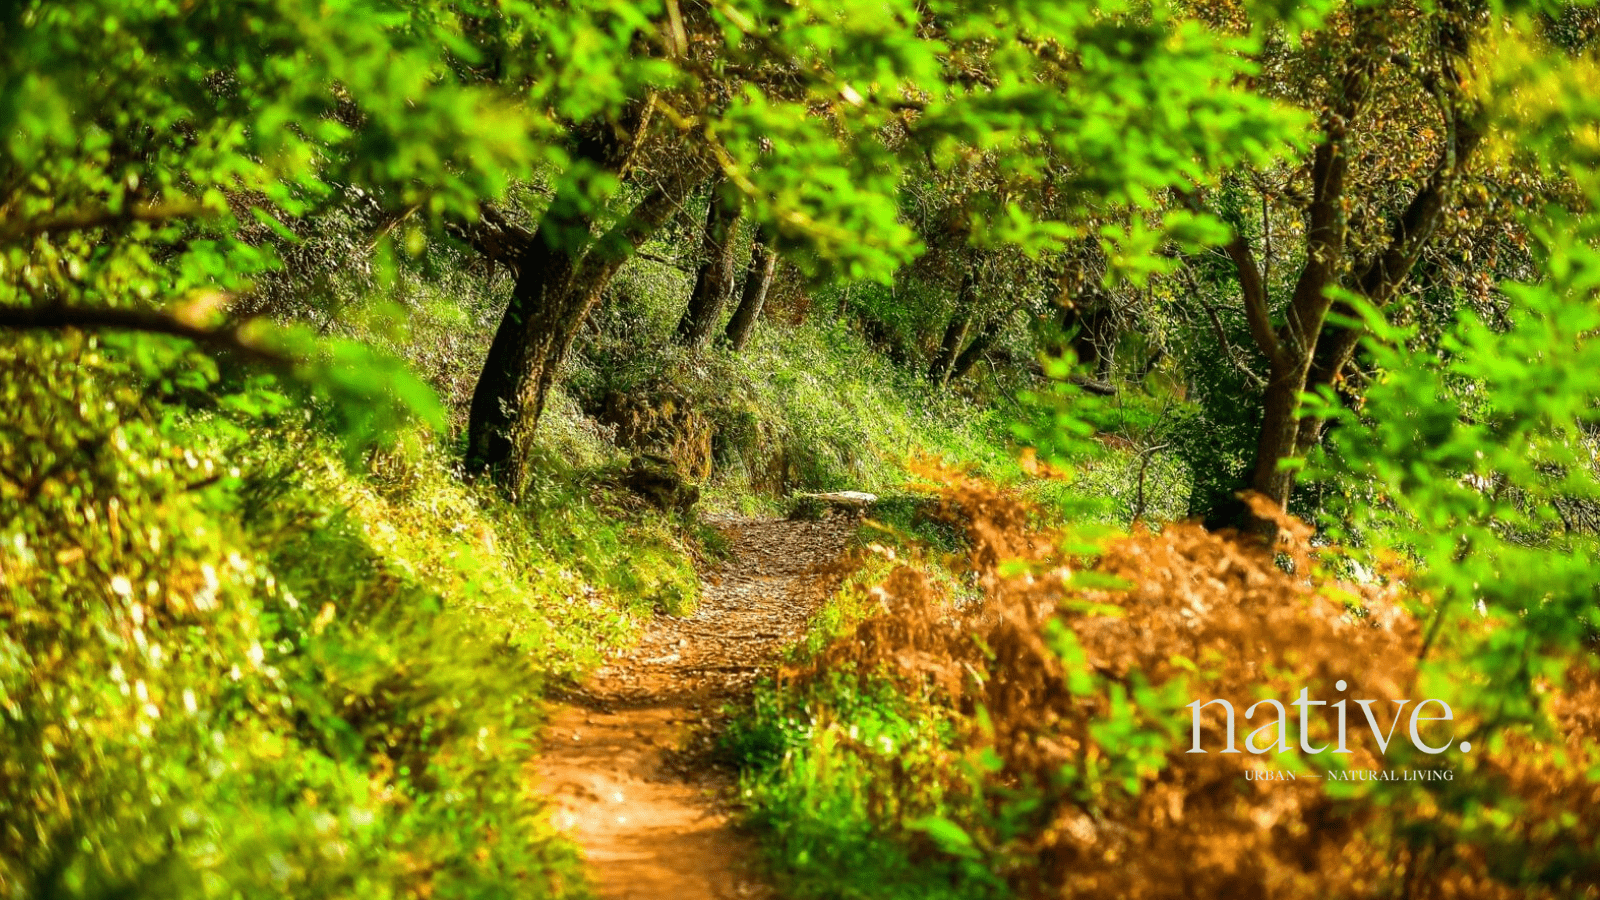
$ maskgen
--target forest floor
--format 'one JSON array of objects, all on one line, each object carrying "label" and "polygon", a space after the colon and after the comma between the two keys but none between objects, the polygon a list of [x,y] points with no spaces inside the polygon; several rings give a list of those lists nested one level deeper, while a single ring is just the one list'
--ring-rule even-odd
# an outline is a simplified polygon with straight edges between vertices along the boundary
[{"label": "forest floor", "polygon": [[729,539],[730,553],[702,577],[703,599],[693,616],[657,616],[636,648],[612,660],[553,712],[536,767],[542,791],[553,802],[552,821],[582,848],[601,900],[772,898],[776,895],[759,874],[757,847],[735,828],[729,813],[734,774],[715,761],[714,746],[725,707],[748,694],[757,680],[776,671],[783,649],[799,639],[841,575],[838,563],[856,525],[847,515],[809,522],[713,515],[706,520]]}]

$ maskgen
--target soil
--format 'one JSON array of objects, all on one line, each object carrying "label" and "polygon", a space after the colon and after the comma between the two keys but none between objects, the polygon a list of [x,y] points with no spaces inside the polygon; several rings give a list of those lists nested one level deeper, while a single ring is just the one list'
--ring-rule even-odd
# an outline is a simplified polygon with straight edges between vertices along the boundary
[{"label": "soil", "polygon": [[856,525],[847,515],[806,522],[712,515],[706,521],[729,539],[728,558],[702,574],[703,599],[693,616],[657,616],[636,648],[611,660],[554,712],[536,768],[543,792],[552,800],[552,821],[582,848],[599,896],[605,900],[746,900],[778,896],[759,873],[757,847],[733,826],[729,805],[734,776],[709,753],[723,710],[749,693],[757,679],[776,670],[782,650],[798,640],[838,578],[838,560]]}]

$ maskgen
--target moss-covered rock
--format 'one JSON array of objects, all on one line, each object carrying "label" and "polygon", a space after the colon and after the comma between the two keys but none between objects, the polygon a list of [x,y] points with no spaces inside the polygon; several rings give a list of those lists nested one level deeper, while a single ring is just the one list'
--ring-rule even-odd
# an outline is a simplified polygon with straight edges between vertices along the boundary
[{"label": "moss-covered rock", "polygon": [[617,445],[633,451],[667,458],[689,478],[699,481],[710,476],[713,464],[712,443],[714,428],[708,417],[696,409],[688,396],[676,387],[668,387],[628,392],[610,391],[604,397],[596,416],[602,424],[615,429]]},{"label": "moss-covered rock", "polygon": [[621,475],[620,484],[643,497],[658,508],[684,515],[699,499],[699,487],[689,480],[673,460],[657,454],[644,454],[634,458]]}]

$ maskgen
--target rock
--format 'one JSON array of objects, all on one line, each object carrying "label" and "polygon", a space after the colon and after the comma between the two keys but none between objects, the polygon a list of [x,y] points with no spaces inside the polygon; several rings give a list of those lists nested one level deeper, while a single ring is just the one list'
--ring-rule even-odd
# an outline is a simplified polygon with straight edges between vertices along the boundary
[{"label": "rock", "polygon": [[1115,385],[1108,382],[1081,375],[1073,375],[1069,380],[1087,393],[1103,396],[1112,397],[1117,395],[1118,391]]},{"label": "rock", "polygon": [[694,409],[690,399],[674,386],[628,393],[613,391],[606,394],[594,416],[603,424],[614,428],[617,444],[637,452],[669,458],[690,478],[702,480],[711,474],[713,426],[706,416]]},{"label": "rock", "polygon": [[685,478],[682,472],[673,460],[657,454],[643,454],[633,458],[621,476],[620,483],[661,509],[682,514],[686,513],[699,500],[699,487]]}]

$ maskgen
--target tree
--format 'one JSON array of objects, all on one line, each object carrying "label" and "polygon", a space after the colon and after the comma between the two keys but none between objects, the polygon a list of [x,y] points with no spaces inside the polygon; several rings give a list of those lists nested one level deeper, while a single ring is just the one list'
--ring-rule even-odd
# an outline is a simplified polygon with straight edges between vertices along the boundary
[{"label": "tree", "polygon": [[[258,710],[310,699],[262,660],[262,645],[289,670],[301,651],[292,594],[274,580],[266,552],[243,543],[239,483],[246,463],[217,451],[250,444],[248,427],[311,420],[361,449],[416,414],[438,426],[443,417],[430,391],[395,360],[351,342],[321,340],[305,330],[241,321],[232,303],[281,260],[267,234],[293,239],[286,224],[360,191],[427,218],[469,210],[539,158],[537,126],[506,107],[497,91],[452,77],[455,35],[467,27],[458,4],[275,0],[221,4],[91,0],[7,3],[0,7],[0,382],[0,518],[7,534],[0,575],[0,707],[0,881],[7,896],[186,895],[297,889],[286,862],[270,881],[245,883],[250,863],[290,848],[287,793],[337,793],[353,772],[332,748],[355,732],[284,729],[273,767],[255,769],[244,748],[273,727]],[[200,460],[226,462],[212,478],[191,470]],[[227,722],[228,741],[216,740],[204,721]],[[202,416],[185,416],[180,403],[205,407]]]},{"label": "tree", "polygon": [[450,4],[418,3],[390,17],[372,17],[364,3],[268,0],[252,5],[182,9],[159,3],[12,4],[0,25],[8,51],[0,65],[0,130],[8,136],[0,154],[0,299],[11,327],[77,326],[149,333],[126,358],[132,370],[154,376],[175,335],[202,349],[257,360],[342,401],[347,417],[376,426],[409,406],[439,419],[430,391],[400,368],[353,344],[319,340],[298,331],[230,321],[230,305],[279,262],[271,236],[294,239],[285,222],[337,203],[350,191],[386,197],[397,208],[422,211],[423,218],[463,209],[504,189],[507,172],[533,165],[539,145],[493,90],[453,79],[448,35],[466,26]]},{"label": "tree", "polygon": [[778,256],[772,245],[772,237],[769,231],[757,234],[752,242],[750,258],[740,295],[740,301],[726,328],[725,337],[731,349],[736,353],[743,350],[752,336],[756,324],[761,314],[776,271]]},{"label": "tree", "polygon": [[[1284,461],[1304,454],[1321,439],[1323,421],[1302,411],[1301,394],[1336,387],[1362,334],[1345,293],[1383,309],[1391,306],[1455,200],[1457,188],[1483,137],[1482,109],[1468,87],[1474,79],[1471,43],[1487,22],[1487,13],[1470,3],[1455,2],[1426,11],[1404,5],[1352,8],[1335,17],[1295,61],[1300,67],[1328,61],[1325,80],[1315,75],[1291,89],[1305,91],[1320,85],[1319,139],[1307,164],[1291,172],[1279,196],[1303,201],[1304,233],[1299,270],[1279,315],[1255,246],[1237,225],[1225,250],[1234,267],[1251,338],[1268,363],[1261,425],[1248,485],[1281,506],[1286,502],[1295,477]],[[1434,137],[1431,143],[1393,140],[1396,128]],[[1431,155],[1431,168],[1416,177],[1412,174]],[[1294,70],[1287,59],[1279,67]]]},{"label": "tree", "polygon": [[[1102,11],[1093,2],[1044,13],[1028,8],[1000,20],[963,2],[915,3],[904,0],[870,15],[837,17],[831,8],[774,3],[739,12],[722,6],[674,11],[657,19],[630,18],[629,52],[617,60],[595,60],[597,72],[613,65],[621,75],[594,81],[616,88],[589,103],[600,110],[585,119],[541,113],[539,121],[583,122],[584,137],[569,123],[568,148],[600,135],[645,153],[580,153],[555,176],[555,200],[536,233],[574,235],[565,252],[583,255],[588,226],[614,215],[606,206],[623,184],[639,184],[645,200],[615,220],[600,256],[587,266],[573,258],[548,261],[542,248],[518,267],[520,285],[480,380],[469,428],[468,467],[517,483],[523,463],[514,434],[534,428],[573,334],[615,268],[692,187],[677,172],[717,170],[756,225],[770,227],[785,244],[809,248],[803,259],[845,275],[885,278],[919,251],[914,231],[898,217],[904,174],[913,165],[954,173],[984,159],[991,168],[979,201],[964,205],[962,230],[977,244],[1007,244],[1022,254],[1038,254],[1071,239],[1093,208],[1143,203],[1154,191],[1204,180],[1226,163],[1267,159],[1275,143],[1287,139],[1295,117],[1234,84],[1242,64],[1232,41],[1180,21],[1164,8],[1138,14]],[[730,281],[719,255],[684,332],[698,340]],[[1150,233],[1200,235],[1185,212],[1127,234],[1111,229],[1105,240],[1145,239]],[[557,79],[558,89],[540,88],[530,99],[571,109],[559,92],[579,87]],[[1019,203],[1028,195],[1049,195],[1049,205]],[[1214,126],[1200,131],[1185,124],[1193,116]]]},{"label": "tree", "polygon": [[737,196],[727,196],[720,182],[711,189],[700,251],[700,261],[688,306],[677,327],[678,339],[697,353],[708,344],[733,294],[736,276],[737,246],[736,238],[742,215]]},{"label": "tree", "polygon": [[[674,135],[652,138],[654,101],[635,105],[626,124],[593,123],[577,132],[576,160],[558,183],[558,191],[532,232],[514,225],[491,206],[479,211],[479,223],[456,229],[485,255],[508,266],[516,281],[476,383],[469,412],[466,466],[471,475],[494,471],[513,487],[521,481],[519,441],[530,439],[561,366],[580,328],[623,263],[672,216],[706,174],[702,161],[690,156],[656,174],[640,170],[637,163],[653,141],[670,140]],[[633,178],[636,197],[608,227],[596,233],[599,211],[585,197],[596,181]]]},{"label": "tree", "polygon": [[977,335],[955,359],[949,371],[948,381],[957,381],[966,377],[990,349],[1013,318],[1021,304],[1014,304],[1006,309],[989,317],[980,329]]},{"label": "tree", "polygon": [[929,366],[927,378],[936,384],[943,385],[949,381],[952,369],[965,344],[978,301],[977,292],[977,275],[974,268],[967,268],[962,276],[955,302],[955,307],[945,327],[936,352]]}]

